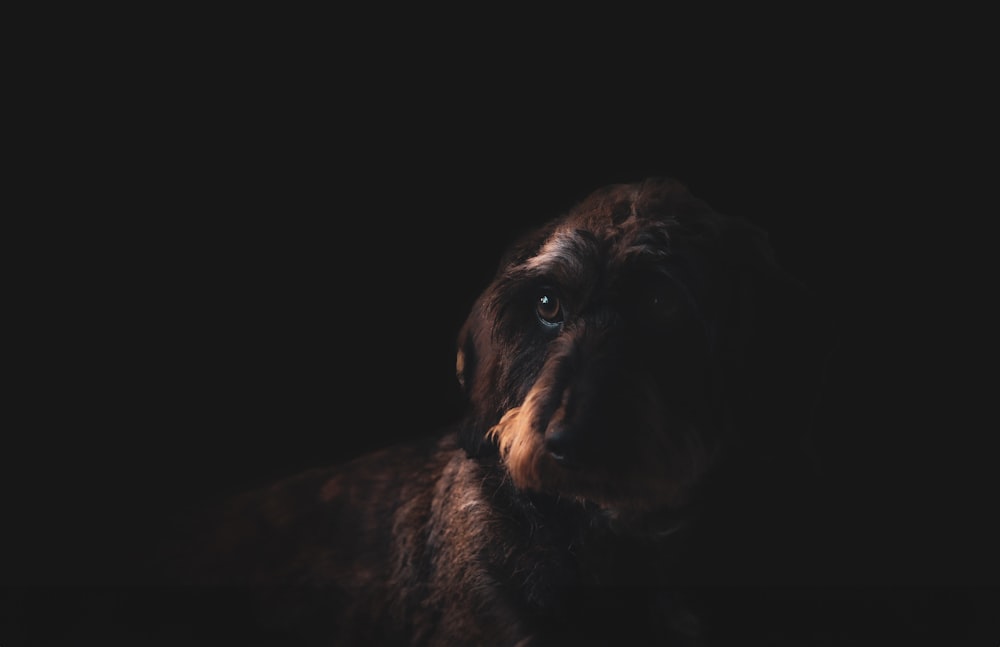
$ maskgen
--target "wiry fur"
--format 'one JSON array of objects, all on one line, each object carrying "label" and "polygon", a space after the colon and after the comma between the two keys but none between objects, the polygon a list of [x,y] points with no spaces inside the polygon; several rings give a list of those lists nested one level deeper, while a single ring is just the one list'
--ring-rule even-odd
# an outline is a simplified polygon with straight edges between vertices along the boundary
[{"label": "wiry fur", "polygon": [[670,179],[600,189],[566,214],[532,232],[511,247],[459,333],[457,371],[470,405],[466,417],[437,438],[395,447],[329,469],[312,471],[243,497],[230,507],[193,570],[201,581],[252,585],[296,632],[321,644],[467,645],[635,644],[690,644],[698,635],[690,613],[675,596],[677,585],[699,581],[702,565],[693,546],[701,514],[721,500],[727,475],[740,475],[739,487],[751,493],[754,477],[771,473],[783,448],[794,446],[805,419],[813,357],[804,352],[812,338],[803,290],[778,269],[762,231],[743,220],[721,216]]}]

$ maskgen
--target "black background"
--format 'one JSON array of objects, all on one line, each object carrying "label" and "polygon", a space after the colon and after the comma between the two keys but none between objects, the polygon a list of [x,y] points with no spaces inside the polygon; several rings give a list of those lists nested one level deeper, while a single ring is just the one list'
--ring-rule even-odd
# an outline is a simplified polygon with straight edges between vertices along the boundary
[{"label": "black background", "polygon": [[148,534],[160,519],[188,505],[439,428],[460,416],[461,401],[453,374],[455,337],[469,305],[489,279],[503,247],[522,229],[559,213],[602,184],[674,175],[719,211],[748,217],[769,231],[780,263],[823,297],[840,319],[818,424],[823,459],[844,492],[839,514],[847,528],[840,585],[994,588],[1000,579],[997,556],[995,434],[973,405],[989,391],[970,366],[989,349],[975,335],[984,300],[971,278],[982,271],[975,242],[985,235],[985,205],[973,197],[985,175],[971,159],[980,130],[971,121],[978,85],[944,65],[933,49],[906,56],[885,54],[875,38],[852,57],[839,50],[689,58],[642,52],[642,67],[568,49],[543,60],[515,60],[506,48],[469,60],[453,48],[328,47],[308,38],[258,36],[191,50],[175,38],[130,61],[138,42],[83,61],[58,59],[51,100],[36,101],[39,142],[25,151],[32,200],[14,317],[26,333],[14,343],[27,358],[18,371],[6,457],[4,578],[17,587],[134,585]]}]

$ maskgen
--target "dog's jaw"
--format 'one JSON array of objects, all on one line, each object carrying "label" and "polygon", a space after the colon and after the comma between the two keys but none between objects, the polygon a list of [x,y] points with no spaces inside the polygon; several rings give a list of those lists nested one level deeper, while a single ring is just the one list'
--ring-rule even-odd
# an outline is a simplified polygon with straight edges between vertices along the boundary
[{"label": "dog's jaw", "polygon": [[[611,517],[626,516],[680,508],[688,502],[694,486],[712,461],[711,451],[699,443],[700,436],[690,423],[676,419],[670,429],[641,424],[638,434],[608,427],[601,432],[637,440],[636,446],[596,460],[591,457],[582,463],[559,453],[549,441],[555,434],[579,433],[567,419],[568,388],[560,392],[544,379],[540,379],[521,405],[509,409],[487,435],[497,443],[503,465],[513,485],[521,490],[548,494],[596,506],[602,515]],[[552,401],[558,402],[550,416],[545,412],[553,409]]]}]

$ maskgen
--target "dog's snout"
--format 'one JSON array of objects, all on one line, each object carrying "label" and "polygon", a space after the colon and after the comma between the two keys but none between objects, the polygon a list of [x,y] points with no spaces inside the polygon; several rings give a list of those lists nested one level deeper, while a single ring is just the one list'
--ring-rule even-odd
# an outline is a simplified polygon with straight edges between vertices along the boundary
[{"label": "dog's snout", "polygon": [[574,448],[574,444],[571,437],[571,433],[562,425],[554,425],[549,428],[545,435],[545,448],[553,459],[562,466],[571,469],[579,466],[579,457]]}]

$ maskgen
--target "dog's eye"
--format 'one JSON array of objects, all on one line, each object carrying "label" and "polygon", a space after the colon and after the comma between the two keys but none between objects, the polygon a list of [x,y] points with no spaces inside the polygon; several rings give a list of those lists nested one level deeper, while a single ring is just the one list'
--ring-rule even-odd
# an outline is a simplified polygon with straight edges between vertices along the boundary
[{"label": "dog's eye", "polygon": [[677,296],[669,291],[661,289],[651,290],[644,296],[645,305],[648,311],[655,319],[668,319],[676,315],[680,309],[680,305]]},{"label": "dog's eye", "polygon": [[555,327],[561,324],[563,320],[562,308],[559,299],[552,292],[543,292],[538,295],[536,303],[536,314],[541,323],[549,327]]}]

